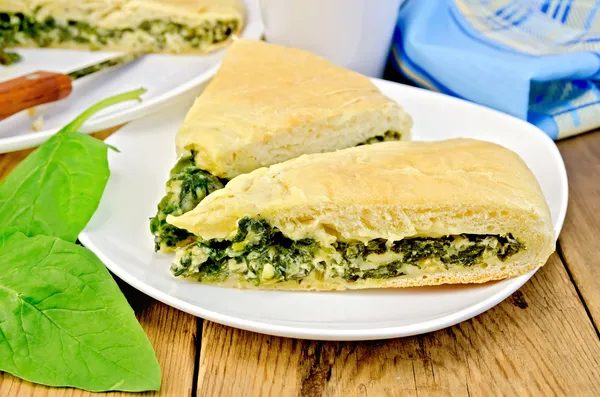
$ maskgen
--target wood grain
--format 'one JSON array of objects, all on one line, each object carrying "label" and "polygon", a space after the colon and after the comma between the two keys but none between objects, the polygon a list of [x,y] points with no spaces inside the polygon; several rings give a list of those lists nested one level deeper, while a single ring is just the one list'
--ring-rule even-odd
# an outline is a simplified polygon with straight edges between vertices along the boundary
[{"label": "wood grain", "polygon": [[447,329],[419,336],[383,341],[357,342],[326,342],[304,341],[261,335],[206,322],[203,330],[198,389],[199,396],[412,396],[472,396],[505,395],[543,396],[559,395],[600,396],[600,341],[557,254],[519,291],[498,306],[471,320]]},{"label": "wood grain", "polygon": [[558,146],[565,161],[569,182],[569,205],[563,230],[559,239],[561,253],[568,268],[598,329],[600,325],[600,250],[598,244],[600,240],[600,130],[560,142]]},{"label": "wood grain", "polygon": [[[141,293],[117,279],[118,284],[136,313],[138,319],[154,348],[162,371],[162,385],[159,393],[106,393],[105,396],[137,396],[141,395],[156,396],[191,396],[193,391],[196,359],[198,352],[197,339],[198,321],[202,320],[165,305]],[[98,395],[80,390],[64,388],[51,388],[24,381],[7,374],[0,373],[0,397],[22,397],[37,396],[60,397],[78,397]],[[30,149],[6,154],[0,154],[0,181],[21,161],[34,149]],[[103,140],[120,127],[116,127],[93,135]]]}]

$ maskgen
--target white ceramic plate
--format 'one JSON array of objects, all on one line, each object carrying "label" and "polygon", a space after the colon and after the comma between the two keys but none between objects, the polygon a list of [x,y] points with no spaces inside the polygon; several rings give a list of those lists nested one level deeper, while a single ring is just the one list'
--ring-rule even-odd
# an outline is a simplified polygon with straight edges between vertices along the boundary
[{"label": "white ceramic plate", "polygon": [[[132,286],[165,303],[192,314],[227,325],[268,334],[311,339],[342,340],[376,339],[411,335],[440,329],[468,319],[496,305],[525,283],[534,273],[515,278],[481,285],[448,286],[387,290],[370,290],[343,292],[291,292],[227,289],[202,285],[174,278],[169,271],[171,256],[154,253],[152,238],[148,229],[148,219],[154,215],[157,203],[162,196],[169,169],[175,163],[174,137],[190,104],[190,101],[177,103],[154,116],[133,122],[106,140],[121,150],[121,154],[112,152],[109,158],[112,174],[98,210],[80,238],[84,245],[94,251],[110,270]],[[414,139],[437,140],[455,137],[469,137],[496,142],[519,153],[537,177],[550,206],[554,227],[558,233],[561,229],[567,206],[567,182],[564,164],[554,143],[536,127],[508,115],[460,100],[412,87],[376,80],[377,84],[385,94],[401,103],[414,118]]]},{"label": "white ceramic plate", "polygon": [[[225,50],[221,50],[207,55],[175,55],[151,54],[121,68],[90,76],[75,82],[73,92],[65,99],[55,103],[36,107],[37,115],[32,117],[26,110],[0,122],[0,153],[23,149],[39,145],[88,107],[101,100],[112,95],[145,86],[148,91],[143,97],[143,103],[131,102],[109,108],[92,117],[82,128],[82,132],[90,133],[111,127],[150,114],[165,104],[165,102],[195,87],[211,78],[217,70]],[[118,53],[48,49],[25,49],[16,51],[23,55],[22,62],[6,67],[0,66],[0,82],[38,70],[45,70],[59,72],[68,72],[118,55]],[[247,15],[247,23],[241,35],[245,38],[258,39],[262,34],[263,29],[259,13],[258,0],[245,0]],[[32,132],[32,122],[38,115],[43,115],[44,131]]]}]

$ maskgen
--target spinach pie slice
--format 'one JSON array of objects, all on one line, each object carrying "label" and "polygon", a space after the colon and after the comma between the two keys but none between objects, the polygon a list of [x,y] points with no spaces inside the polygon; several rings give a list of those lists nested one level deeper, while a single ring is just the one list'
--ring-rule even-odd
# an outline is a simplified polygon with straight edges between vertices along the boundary
[{"label": "spinach pie slice", "polygon": [[231,36],[240,32],[244,24],[244,10],[241,0],[38,0],[0,0],[0,48],[15,47],[52,47],[82,49],[96,49],[132,52],[201,53],[211,51],[224,45]]},{"label": "spinach pie slice", "polygon": [[325,152],[390,140],[409,140],[412,120],[399,104],[384,96],[367,77],[345,69],[309,52],[251,40],[236,40],[228,49],[220,69],[202,94],[191,107],[176,137],[176,146],[180,159],[171,172],[165,196],[159,204],[157,214],[151,221],[151,231],[155,238],[155,249],[167,252],[194,239],[191,234],[165,222],[167,215],[180,215],[192,209],[208,194],[223,187],[229,179],[262,167],[288,160],[304,154]]},{"label": "spinach pie slice", "polygon": [[171,270],[177,276],[192,278],[203,283],[234,287],[300,290],[331,290],[418,286],[461,283],[479,283],[521,275],[543,265],[554,250],[554,234],[548,208],[536,179],[518,155],[496,144],[468,139],[456,139],[436,142],[387,142],[347,149],[331,153],[307,155],[236,177],[225,188],[210,195],[193,210],[181,216],[169,216],[166,222],[195,234],[198,240],[178,250]]}]

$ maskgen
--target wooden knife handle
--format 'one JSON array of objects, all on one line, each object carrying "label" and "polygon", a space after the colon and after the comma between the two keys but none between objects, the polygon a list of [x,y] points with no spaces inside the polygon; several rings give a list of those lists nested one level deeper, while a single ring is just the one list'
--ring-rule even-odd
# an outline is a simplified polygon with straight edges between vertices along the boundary
[{"label": "wooden knife handle", "polygon": [[0,120],[8,117],[20,111],[40,105],[56,101],[68,96],[72,90],[72,83],[69,75],[44,71],[37,71],[8,81],[0,82]]}]

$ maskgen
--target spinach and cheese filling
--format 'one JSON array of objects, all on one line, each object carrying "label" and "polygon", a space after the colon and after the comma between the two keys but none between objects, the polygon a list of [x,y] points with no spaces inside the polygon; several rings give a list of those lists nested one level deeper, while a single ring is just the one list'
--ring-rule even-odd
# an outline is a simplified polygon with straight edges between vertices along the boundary
[{"label": "spinach and cheese filling", "polygon": [[51,17],[38,18],[34,10],[31,15],[20,13],[0,13],[0,48],[34,45],[40,47],[45,47],[67,43],[75,43],[87,45],[92,49],[100,49],[107,46],[121,46],[136,50],[150,52],[164,51],[173,52],[180,52],[188,50],[201,50],[208,46],[226,41],[233,33],[237,31],[239,22],[235,20],[228,20],[206,21],[197,26],[189,26],[166,20],[158,19],[146,20],[134,27],[112,29],[93,26],[85,22],[72,20],[64,21],[59,21]]},{"label": "spinach and cheese filling", "polygon": [[357,146],[367,145],[388,141],[400,141],[402,137],[402,134],[398,132],[394,131],[387,131],[382,135],[380,135],[372,137],[356,145]]},{"label": "spinach and cheese filling", "polygon": [[[158,205],[158,211],[155,217],[151,219],[150,229],[155,238],[155,251],[163,251],[167,252],[177,247],[184,245],[195,238],[190,233],[171,225],[166,222],[167,215],[178,216],[190,211],[207,195],[216,190],[223,188],[228,180],[218,178],[207,172],[198,168],[194,161],[194,152],[181,158],[171,172],[170,178],[167,183],[167,194]],[[394,131],[388,131],[383,134],[371,138],[355,146],[371,144],[385,141],[400,140],[402,135]]]},{"label": "spinach and cheese filling", "polygon": [[170,173],[170,177],[166,184],[167,193],[159,203],[157,214],[151,219],[150,230],[154,236],[155,250],[158,251],[167,247],[174,248],[180,244],[186,242],[193,237],[190,233],[183,229],[178,228],[167,223],[166,219],[168,215],[178,216],[190,211],[205,197],[212,192],[223,188],[227,181],[198,168],[194,162],[195,153],[192,152],[180,158]]},{"label": "spinach and cheese filling", "polygon": [[217,282],[232,278],[257,285],[293,281],[300,283],[305,279],[352,282],[369,279],[385,279],[394,277],[422,275],[457,268],[485,267],[491,261],[503,262],[511,256],[524,249],[523,245],[512,236],[462,234],[439,237],[421,237],[392,241],[377,239],[365,243],[358,241],[338,241],[329,246],[323,246],[313,239],[291,240],[265,220],[246,217],[238,222],[237,234],[230,240],[199,240],[178,251],[171,269],[175,276],[192,277],[200,281]]}]

